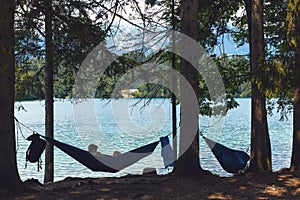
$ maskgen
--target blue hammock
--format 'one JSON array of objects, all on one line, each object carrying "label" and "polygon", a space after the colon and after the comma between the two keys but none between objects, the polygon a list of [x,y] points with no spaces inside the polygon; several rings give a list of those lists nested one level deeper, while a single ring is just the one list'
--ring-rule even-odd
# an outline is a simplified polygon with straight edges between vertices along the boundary
[{"label": "blue hammock", "polygon": [[132,150],[122,154],[118,156],[102,155],[96,158],[87,151],[81,149],[61,142],[41,135],[38,135],[54,145],[67,154],[88,168],[93,171],[97,171],[115,173],[129,166],[143,158],[151,154],[152,154],[159,142],[159,141],[154,142],[138,148]]},{"label": "blue hammock", "polygon": [[242,170],[246,167],[248,160],[249,162],[250,157],[248,154],[242,151],[231,149],[225,146],[205,137],[201,134],[207,144],[222,167],[223,169],[229,173],[237,173],[238,171]]}]

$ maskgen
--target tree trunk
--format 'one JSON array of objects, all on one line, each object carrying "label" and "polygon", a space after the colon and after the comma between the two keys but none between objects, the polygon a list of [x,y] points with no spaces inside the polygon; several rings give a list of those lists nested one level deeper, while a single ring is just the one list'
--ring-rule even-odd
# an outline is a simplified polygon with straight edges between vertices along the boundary
[{"label": "tree trunk", "polygon": [[298,46],[298,49],[296,53],[296,61],[295,65],[296,73],[296,80],[294,92],[294,102],[293,127],[293,145],[291,163],[290,169],[291,171],[300,170],[300,78],[299,80],[300,74],[300,49]]},{"label": "tree trunk", "polygon": [[[172,125],[173,147],[174,161],[177,160],[177,119],[176,100],[176,95],[172,92],[171,96],[172,110]],[[175,44],[176,40],[175,35],[176,24],[175,19],[175,0],[172,0],[172,31],[173,29],[172,36],[172,59],[171,57],[172,69],[175,70],[176,70],[176,60],[175,49],[176,45]],[[177,86],[176,83],[176,79],[175,75],[173,75],[172,80],[172,91],[174,91],[175,91]]]},{"label": "tree trunk", "polygon": [[[54,116],[53,93],[53,51],[52,26],[52,0],[44,0],[45,12],[45,35],[46,55],[45,78],[45,133],[46,137],[53,138],[54,136]],[[48,143],[46,147],[45,158],[45,171],[44,182],[46,183],[54,181],[54,150],[52,145]]]},{"label": "tree trunk", "polygon": [[20,187],[21,181],[17,169],[15,136],[14,115],[14,98],[15,66],[14,47],[15,43],[14,38],[14,12],[15,8],[14,1],[8,0],[0,0],[0,46],[0,111],[0,171],[0,175],[1,179],[0,184],[0,188],[14,190]]},{"label": "tree trunk", "polygon": [[295,18],[293,23],[295,28],[294,35],[296,43],[295,66],[295,74],[294,93],[294,99],[293,128],[293,145],[291,163],[290,170],[293,171],[300,170],[300,78],[299,80],[300,74],[300,18],[299,20],[300,14],[300,1],[298,0],[293,2],[295,4],[290,6],[294,6],[294,14]]},{"label": "tree trunk", "polygon": [[263,20],[263,0],[252,0],[251,34],[251,65],[250,69],[251,77],[251,87],[252,91],[251,96],[252,98],[251,103],[251,150],[250,171],[272,171],[271,148],[268,129],[266,106],[266,98],[264,92],[264,68],[265,62],[264,43]]},{"label": "tree trunk", "polygon": [[[186,87],[183,80],[181,80],[180,95],[180,135],[179,158],[175,166],[175,173],[185,176],[192,176],[199,175],[202,170],[200,166],[199,155],[199,134],[197,133],[198,129],[199,111],[199,107],[197,98],[199,89],[199,74],[192,64],[185,59],[181,58],[181,73],[189,83],[193,91],[189,91],[189,88]],[[199,35],[198,30],[198,26],[199,0],[188,0],[186,1],[181,1],[181,5],[182,19],[181,32],[188,36],[198,42]],[[194,55],[191,52],[190,56],[189,61],[194,61],[191,63],[198,63],[199,55]],[[189,49],[188,42],[182,41],[181,46],[184,51]],[[191,98],[191,93],[194,93],[196,98]]]}]

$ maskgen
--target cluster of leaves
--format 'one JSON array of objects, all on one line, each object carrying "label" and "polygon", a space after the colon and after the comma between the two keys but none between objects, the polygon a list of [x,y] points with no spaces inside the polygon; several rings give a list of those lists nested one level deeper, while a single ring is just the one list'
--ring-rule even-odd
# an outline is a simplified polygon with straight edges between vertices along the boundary
[{"label": "cluster of leaves", "polygon": [[27,63],[20,64],[16,64],[16,78],[15,91],[16,89],[15,98],[18,100],[30,100],[39,99],[44,97],[44,93],[43,89],[44,83],[44,75],[43,71],[44,61],[43,59],[32,58],[34,59],[29,59],[25,62]]}]

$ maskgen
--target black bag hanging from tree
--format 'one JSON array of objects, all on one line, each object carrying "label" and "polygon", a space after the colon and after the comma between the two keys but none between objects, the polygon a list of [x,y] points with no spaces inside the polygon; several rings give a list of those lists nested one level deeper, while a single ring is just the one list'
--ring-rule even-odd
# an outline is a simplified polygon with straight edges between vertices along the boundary
[{"label": "black bag hanging from tree", "polygon": [[26,162],[28,161],[32,163],[38,162],[40,158],[40,157],[44,150],[46,146],[46,141],[40,138],[39,136],[40,135],[35,133],[33,134],[26,139],[31,141],[30,147],[29,145],[27,152],[26,150]]}]

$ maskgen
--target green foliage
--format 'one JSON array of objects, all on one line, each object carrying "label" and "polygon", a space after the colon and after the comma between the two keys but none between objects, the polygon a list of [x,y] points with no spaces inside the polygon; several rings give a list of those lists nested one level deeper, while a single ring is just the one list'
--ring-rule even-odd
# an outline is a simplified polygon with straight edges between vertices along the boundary
[{"label": "green foliage", "polygon": [[247,98],[251,97],[251,85],[250,81],[248,81],[244,83],[239,86],[237,91],[236,93],[236,97],[239,98]]},{"label": "green foliage", "polygon": [[[276,97],[283,98],[289,97],[291,94],[292,86],[292,82],[294,78],[293,69],[294,62],[293,57],[293,50],[289,46],[287,42],[287,25],[286,21],[287,13],[288,1],[273,0],[271,1],[265,1],[264,6],[264,26],[265,40],[266,46],[265,48],[266,60],[262,70],[261,76],[258,82],[261,88],[268,98]],[[235,43],[239,46],[249,42],[249,35],[247,25],[247,18],[245,10],[241,17],[236,16],[233,22],[233,24],[236,28],[232,30],[232,35],[234,38]]]},{"label": "green foliage", "polygon": [[287,1],[275,0],[269,0],[265,2],[264,11],[264,19],[266,22],[264,26],[265,35],[266,49],[267,49],[266,54],[267,57],[271,56],[275,54],[279,54],[283,52],[280,52],[282,47],[286,41],[286,20],[285,22],[287,11]]},{"label": "green foliage", "polygon": [[[114,62],[110,64],[101,77],[99,77],[99,81],[97,89],[96,96],[98,98],[121,98],[121,91],[116,91],[115,86],[121,79],[122,76],[128,72],[128,70],[132,69],[141,64],[145,58],[143,54],[139,53],[132,52],[130,53],[122,55],[124,56],[119,56]],[[129,79],[127,80],[122,80],[125,81],[124,85],[133,80]],[[133,89],[131,88],[122,88],[125,89]]]},{"label": "green foliage", "polygon": [[[115,85],[118,80],[117,76],[110,76],[106,74],[105,74],[103,75],[102,75],[99,81],[99,82],[96,94],[96,98],[111,98],[113,91]],[[121,94],[120,96],[115,97],[117,98],[121,98]]]},{"label": "green foliage", "polygon": [[[62,0],[53,1],[53,14],[54,12],[53,26],[54,60],[55,83],[54,84],[55,96],[61,98],[70,97],[72,92],[72,88],[78,68],[88,53],[97,45],[104,40],[106,33],[101,29],[101,24],[91,19],[89,14],[94,12],[96,6],[93,1],[89,3],[78,1],[67,2]],[[43,85],[42,69],[44,65],[35,73],[36,67],[32,62],[33,59],[43,60],[45,56],[44,41],[45,43],[44,32],[44,25],[43,21],[44,13],[43,2],[35,1],[18,1],[15,29],[16,41],[16,62],[19,69],[19,73],[26,73],[18,75],[20,78],[19,84],[17,78],[17,99],[38,98],[43,98],[42,91]],[[21,89],[24,88],[36,88],[33,94],[29,94]],[[30,81],[31,78],[37,81]],[[97,16],[97,20],[101,19]],[[31,71],[30,74],[26,72]]]},{"label": "green foliage", "polygon": [[147,84],[137,88],[139,92],[137,92],[132,95],[136,98],[171,98],[171,93],[170,89],[160,85],[154,84]]},{"label": "green foliage", "polygon": [[248,81],[250,76],[250,65],[249,60],[242,56],[235,56],[230,58],[225,55],[224,55],[215,59],[215,63],[216,63],[223,79],[223,82],[225,86],[228,97],[235,97],[240,86]]},{"label": "green foliage", "polygon": [[265,6],[265,19],[267,22],[264,28],[265,32],[266,52],[266,56],[265,77],[264,79],[266,91],[266,96],[270,98],[273,97],[277,97],[284,98],[289,97],[291,90],[291,86],[293,78],[292,68],[294,64],[293,57],[292,49],[288,46],[287,41],[287,25],[286,21],[288,4],[287,1],[281,1],[278,0],[274,1],[268,1]]},{"label": "green foliage", "polygon": [[[246,85],[249,80],[249,60],[241,56],[229,57],[226,55],[214,58],[214,62],[217,66],[222,78],[225,88],[226,96],[224,100],[221,100],[226,102],[226,110],[228,110],[237,107],[238,105],[234,98],[239,97],[238,91],[243,92],[245,96],[249,96],[249,92],[245,94],[245,90],[241,91],[242,87],[250,88],[246,86]],[[225,113],[218,113],[218,110],[222,111],[221,107],[219,100],[215,99],[211,99],[209,92],[204,80],[200,76],[200,91],[199,95],[200,113],[204,115],[221,114],[227,114]],[[212,106],[215,113],[212,113]],[[216,83],[214,87],[219,87]],[[220,109],[216,108],[220,106]]]},{"label": "green foliage", "polygon": [[290,0],[288,4],[288,11],[286,19],[287,21],[287,33],[288,39],[290,46],[296,47],[300,48],[299,46],[300,40],[300,35],[299,37],[300,30],[297,30],[297,27],[299,27],[300,21],[300,15],[299,17],[300,9],[300,1],[298,0]]},{"label": "green foliage", "polygon": [[212,48],[219,44],[218,39],[221,35],[225,34],[230,32],[230,27],[228,27],[229,20],[232,20],[234,15],[240,7],[240,1],[235,0],[231,1],[218,1],[216,0],[212,1],[204,0],[200,0],[199,21],[199,28],[200,36],[199,41],[202,46],[208,49]]},{"label": "green foliage", "polygon": [[[280,37],[278,37],[282,42],[277,45],[277,49],[276,54],[270,57],[274,60],[269,61],[268,65],[270,66],[269,71],[273,76],[269,76],[269,85],[273,86],[271,91],[268,97],[279,97],[275,99],[270,98],[267,103],[268,114],[272,116],[275,109],[277,113],[278,112],[292,112],[293,106],[294,84],[295,80],[298,79],[295,72],[295,53],[297,46],[297,37],[298,39],[298,45],[300,40],[299,37],[300,33],[296,31],[296,23],[300,23],[299,17],[298,15],[300,7],[300,0],[292,0],[290,1],[284,1],[283,3],[280,1],[275,1],[277,4],[276,8],[280,7],[282,9],[277,9],[277,12],[281,15],[275,14],[277,13],[271,10],[275,10],[274,8],[270,7],[269,11],[274,13],[275,17],[280,16],[280,18],[275,18],[280,21],[279,31]],[[273,30],[279,29],[276,26]],[[272,35],[279,35],[273,32]]]},{"label": "green foliage", "polygon": [[43,73],[44,60],[43,59],[39,59],[33,58],[35,59],[28,59],[25,63],[17,64],[16,67],[16,71],[15,96],[16,100],[31,100],[40,99],[44,98],[44,92],[43,88],[44,84]]}]

